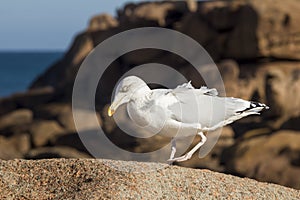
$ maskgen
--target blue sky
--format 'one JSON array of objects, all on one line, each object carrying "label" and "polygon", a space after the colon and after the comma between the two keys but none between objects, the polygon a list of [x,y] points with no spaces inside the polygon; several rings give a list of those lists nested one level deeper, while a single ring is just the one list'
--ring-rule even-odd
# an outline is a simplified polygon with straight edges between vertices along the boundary
[{"label": "blue sky", "polygon": [[[87,26],[89,19],[94,15],[102,13],[108,13],[114,15],[117,8],[121,8],[127,0],[50,0],[1,0],[0,5],[0,50],[63,50],[67,49],[76,33],[84,30]],[[131,2],[138,0],[130,0]]]}]

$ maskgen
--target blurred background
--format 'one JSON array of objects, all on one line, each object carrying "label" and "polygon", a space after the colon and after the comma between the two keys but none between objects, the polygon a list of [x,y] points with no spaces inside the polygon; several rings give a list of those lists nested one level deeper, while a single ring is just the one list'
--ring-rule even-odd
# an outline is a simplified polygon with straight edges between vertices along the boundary
[{"label": "blurred background", "polygon": [[[53,1],[49,2],[33,0],[2,0],[0,10],[0,158],[5,160],[19,158],[31,159],[54,158],[87,158],[92,157],[80,141],[74,125],[71,107],[72,86],[79,67],[89,52],[106,38],[126,30],[139,27],[162,27],[177,30],[193,38],[205,48],[218,66],[223,78],[227,95],[266,103],[271,109],[259,116],[248,117],[224,128],[217,144],[209,155],[200,160],[196,154],[191,160],[177,164],[187,167],[202,168],[275,183],[300,189],[300,13],[300,2],[296,0],[288,0],[283,2],[279,0],[193,1],[127,1],[123,0],[109,1],[90,0],[84,3],[78,0]],[[107,107],[110,102],[113,86],[124,73],[136,66],[150,62],[165,64],[179,71],[197,87],[204,84],[201,78],[195,76],[189,63],[179,57],[168,52],[149,49],[144,49],[125,54],[112,63],[99,83],[96,98],[99,121],[109,138],[120,147],[135,152],[150,152],[170,141],[159,136],[148,139],[133,138],[122,132],[116,125],[113,119],[107,116]]]}]

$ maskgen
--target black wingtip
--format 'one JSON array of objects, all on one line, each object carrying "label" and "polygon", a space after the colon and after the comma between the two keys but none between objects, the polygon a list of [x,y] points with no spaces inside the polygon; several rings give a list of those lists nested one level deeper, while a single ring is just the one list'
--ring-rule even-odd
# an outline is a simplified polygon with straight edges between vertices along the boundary
[{"label": "black wingtip", "polygon": [[263,107],[265,109],[269,109],[269,106],[266,105],[262,103],[256,102],[251,101],[250,106],[249,110],[250,109],[258,107]]},{"label": "black wingtip", "polygon": [[[270,108],[266,105],[262,103],[256,102],[251,101],[250,104],[250,106],[243,110],[238,112],[239,113],[241,113],[257,109],[259,109],[259,111],[263,110],[264,109],[268,109]],[[257,112],[258,114],[260,113],[258,112]]]}]

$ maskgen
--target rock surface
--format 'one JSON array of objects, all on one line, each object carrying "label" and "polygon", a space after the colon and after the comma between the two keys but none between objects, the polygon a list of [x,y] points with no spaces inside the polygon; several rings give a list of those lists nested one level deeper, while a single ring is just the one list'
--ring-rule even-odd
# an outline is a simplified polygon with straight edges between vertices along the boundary
[{"label": "rock surface", "polygon": [[[201,170],[185,168],[154,163],[143,163],[119,161],[87,159],[53,159],[49,160],[30,161],[22,160],[0,161],[0,198],[3,199],[219,199],[223,198],[228,199],[286,199],[295,200],[300,198],[300,191],[269,183],[261,183],[251,179],[232,176],[206,170]],[[141,169],[145,172],[135,172]]]},{"label": "rock surface", "polygon": [[63,133],[64,130],[54,121],[46,120],[42,121],[38,121],[33,124],[32,125],[29,130],[32,136],[32,141],[34,146],[36,147],[45,146],[50,140],[52,138],[58,135]]},{"label": "rock surface", "polygon": [[96,31],[105,30],[118,26],[118,21],[114,18],[111,16],[107,14],[102,14],[97,16],[96,16],[91,19],[90,22],[89,26],[88,31]]},{"label": "rock surface", "polygon": [[31,121],[32,123],[33,113],[28,109],[18,109],[7,114],[0,118],[0,129],[8,129],[15,126],[19,126],[25,124],[29,124]]},{"label": "rock surface", "polygon": [[[235,174],[242,174],[248,177],[251,177],[261,181],[266,181],[266,179],[271,182],[284,184],[284,185],[300,189],[300,159],[299,155],[300,149],[300,133],[293,131],[288,131],[284,130],[275,133],[269,136],[263,135],[251,139],[247,138],[226,150],[223,156],[226,161],[226,171]],[[252,134],[254,134],[255,130],[251,130]]]},{"label": "rock surface", "polygon": [[22,158],[24,157],[24,153],[28,152],[31,148],[30,138],[29,134],[18,134],[12,137],[5,137],[0,135],[0,158],[2,159],[6,159],[6,160],[14,158]]}]

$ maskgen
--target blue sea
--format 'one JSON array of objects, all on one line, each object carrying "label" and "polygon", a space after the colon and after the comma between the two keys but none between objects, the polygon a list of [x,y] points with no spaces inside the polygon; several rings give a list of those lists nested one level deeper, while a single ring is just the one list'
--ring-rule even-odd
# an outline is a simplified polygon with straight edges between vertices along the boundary
[{"label": "blue sea", "polygon": [[30,85],[35,78],[46,70],[63,56],[63,52],[0,52],[0,98],[3,97],[8,96],[14,93],[18,92],[22,92],[26,90]]}]

